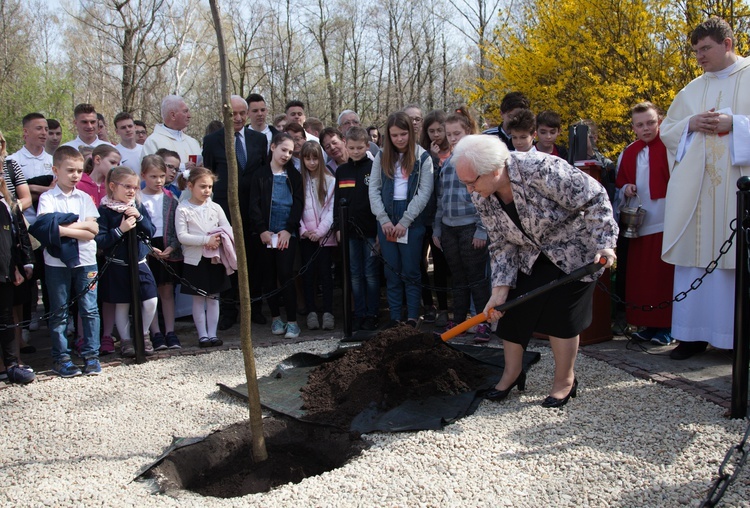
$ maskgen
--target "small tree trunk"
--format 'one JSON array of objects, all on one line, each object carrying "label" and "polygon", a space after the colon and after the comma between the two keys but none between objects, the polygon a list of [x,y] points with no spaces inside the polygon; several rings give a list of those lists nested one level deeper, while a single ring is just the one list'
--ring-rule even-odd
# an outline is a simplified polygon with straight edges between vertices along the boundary
[{"label": "small tree trunk", "polygon": [[248,264],[244,241],[242,220],[240,214],[238,188],[239,175],[235,152],[235,143],[230,94],[228,87],[228,66],[225,45],[217,0],[209,0],[217,39],[220,63],[224,127],[228,169],[228,198],[237,255],[241,325],[241,344],[247,381],[248,401],[252,438],[253,462],[260,462],[268,459],[263,433],[262,415],[251,336],[251,314],[249,282],[247,271]]}]

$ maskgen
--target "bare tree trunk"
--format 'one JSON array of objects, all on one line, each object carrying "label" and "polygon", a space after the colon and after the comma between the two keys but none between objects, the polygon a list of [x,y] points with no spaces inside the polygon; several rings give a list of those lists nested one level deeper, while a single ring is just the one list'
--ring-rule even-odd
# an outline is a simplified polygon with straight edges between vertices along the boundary
[{"label": "bare tree trunk", "polygon": [[442,49],[442,87],[441,85],[442,109],[447,110],[448,106],[447,101],[448,77],[447,47],[444,31],[441,35]]},{"label": "bare tree trunk", "polygon": [[133,84],[135,69],[133,54],[133,48],[134,30],[129,27],[124,30],[124,36],[122,44],[123,71],[122,80],[122,111],[131,112],[133,108],[134,96]]},{"label": "bare tree trunk", "polygon": [[235,145],[232,112],[228,87],[228,65],[222,27],[217,0],[209,0],[217,38],[220,62],[225,141],[228,169],[228,198],[237,255],[241,325],[241,343],[247,381],[248,401],[252,438],[253,462],[262,462],[268,458],[263,433],[262,415],[254,356],[252,347],[251,330],[251,314],[249,282],[247,271],[248,262],[244,242],[243,227],[239,207],[238,182],[239,173],[235,153]]}]

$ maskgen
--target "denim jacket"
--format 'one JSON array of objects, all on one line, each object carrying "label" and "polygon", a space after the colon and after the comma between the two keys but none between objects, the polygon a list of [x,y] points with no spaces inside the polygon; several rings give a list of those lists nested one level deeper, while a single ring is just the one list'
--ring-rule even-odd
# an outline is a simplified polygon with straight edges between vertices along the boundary
[{"label": "denim jacket", "polygon": [[[408,229],[413,223],[424,224],[423,212],[433,192],[434,186],[432,161],[430,155],[421,147],[417,146],[416,153],[417,159],[408,179],[407,199],[408,203],[407,208],[399,223]],[[385,176],[381,166],[381,152],[376,156],[370,176],[369,191],[370,204],[373,213],[381,225],[392,222],[394,187],[394,179]]]}]

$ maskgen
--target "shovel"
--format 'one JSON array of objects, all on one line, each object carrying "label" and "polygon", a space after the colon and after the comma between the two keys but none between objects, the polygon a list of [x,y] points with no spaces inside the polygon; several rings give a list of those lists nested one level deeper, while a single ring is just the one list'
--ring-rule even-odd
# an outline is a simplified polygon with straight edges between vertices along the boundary
[{"label": "shovel", "polygon": [[[595,273],[603,268],[607,261],[606,257],[601,257],[598,262],[581,267],[562,277],[549,282],[500,305],[491,310],[490,314],[497,312],[504,312],[512,308],[553,289],[568,283],[582,278]],[[471,318],[440,334],[441,341],[447,341],[453,338],[467,330],[473,326],[480,324],[490,319],[490,315],[486,313],[482,312]]]}]

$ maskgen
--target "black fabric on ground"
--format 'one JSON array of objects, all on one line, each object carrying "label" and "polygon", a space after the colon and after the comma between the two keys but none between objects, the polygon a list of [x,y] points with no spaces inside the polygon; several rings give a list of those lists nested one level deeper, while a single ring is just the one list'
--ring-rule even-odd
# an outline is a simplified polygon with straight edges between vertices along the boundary
[{"label": "black fabric on ground", "polygon": [[[497,382],[501,375],[504,362],[503,349],[461,345],[445,344],[480,362],[500,369],[487,378],[485,385],[476,390],[456,395],[449,395],[418,400],[408,400],[398,406],[386,411],[371,407],[361,412],[352,422],[350,430],[354,432],[363,433],[375,431],[392,432],[437,429],[475,411],[482,399],[479,393]],[[323,363],[334,360],[345,353],[342,349],[329,354],[320,356],[308,353],[298,353],[287,358],[280,363],[271,375],[259,378],[258,382],[262,406],[303,421],[307,421],[300,390],[308,381],[309,373]],[[220,390],[247,401],[247,385],[243,384],[233,388],[220,384]],[[522,368],[526,371],[542,357],[539,352],[525,351]],[[440,343],[435,347],[444,347]]]}]

